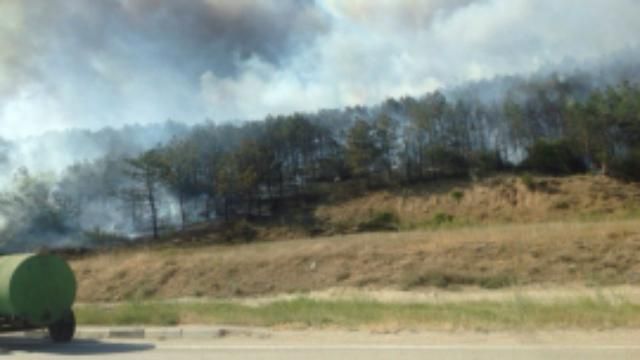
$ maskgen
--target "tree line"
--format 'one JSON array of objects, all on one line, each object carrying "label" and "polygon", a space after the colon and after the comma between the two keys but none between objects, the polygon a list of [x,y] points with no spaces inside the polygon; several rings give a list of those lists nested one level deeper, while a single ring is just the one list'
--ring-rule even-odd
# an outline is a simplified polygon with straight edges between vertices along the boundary
[{"label": "tree line", "polygon": [[[69,167],[60,179],[40,182],[26,171],[18,175],[16,191],[0,196],[5,219],[17,218],[6,210],[20,208],[20,217],[40,211],[50,214],[33,216],[25,223],[46,226],[60,232],[76,229],[129,233],[149,233],[158,238],[171,215],[175,226],[183,228],[194,222],[275,216],[296,201],[304,201],[318,186],[356,180],[375,186],[399,185],[451,177],[475,177],[498,171],[520,169],[554,175],[591,171],[632,180],[640,180],[640,85],[628,82],[607,86],[595,86],[580,76],[562,78],[553,74],[544,78],[514,81],[490,99],[477,92],[454,91],[446,92],[435,91],[419,98],[407,97],[392,99],[373,107],[351,107],[341,110],[323,110],[316,113],[270,116],[263,120],[238,125],[206,123],[194,126],[187,132],[136,156],[124,158],[111,156]],[[30,205],[33,209],[25,210],[29,195],[49,205]],[[14,227],[12,237],[20,234],[19,226],[10,224],[3,229]]]},{"label": "tree line", "polygon": [[372,185],[400,184],[460,176],[476,176],[517,166],[546,174],[561,175],[591,170],[633,179],[637,178],[640,143],[640,87],[628,83],[589,92],[587,96],[579,96],[579,85],[552,78],[511,91],[499,102],[487,104],[464,98],[450,99],[441,92],[435,92],[418,99],[408,97],[397,100],[389,100],[376,109],[356,108],[332,115],[342,123],[338,126],[325,119],[322,112],[312,115],[297,114],[274,117],[241,126],[207,124],[197,127],[187,136],[128,160],[129,173],[140,186],[140,200],[147,205],[154,231],[157,236],[156,189],[165,188],[178,199],[182,225],[186,226],[185,203],[199,198],[206,218],[213,213],[226,220],[239,216],[272,216],[285,200],[313,191],[314,184],[361,179]]}]

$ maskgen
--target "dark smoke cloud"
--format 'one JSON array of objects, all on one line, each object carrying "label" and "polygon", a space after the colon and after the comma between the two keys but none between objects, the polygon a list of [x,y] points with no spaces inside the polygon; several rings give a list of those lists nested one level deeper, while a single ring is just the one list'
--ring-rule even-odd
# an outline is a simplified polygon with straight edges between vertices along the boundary
[{"label": "dark smoke cloud", "polygon": [[4,95],[0,102],[0,134],[21,135],[33,133],[42,128],[62,129],[72,126],[92,126],[121,125],[127,122],[149,122],[162,121],[168,117],[187,118],[193,121],[203,120],[207,114],[199,98],[199,78],[205,71],[224,78],[237,76],[240,63],[253,57],[278,68],[298,49],[311,44],[316,36],[328,30],[327,16],[314,7],[312,2],[295,0],[262,1],[164,0],[4,0],[0,5],[4,25],[0,25],[0,95]]}]

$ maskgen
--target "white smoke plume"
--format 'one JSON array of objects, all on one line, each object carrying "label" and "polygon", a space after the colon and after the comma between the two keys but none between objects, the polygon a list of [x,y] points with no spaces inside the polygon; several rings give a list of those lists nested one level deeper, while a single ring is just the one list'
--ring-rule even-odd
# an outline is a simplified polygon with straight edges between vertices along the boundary
[{"label": "white smoke plume", "polygon": [[163,121],[168,118],[196,123],[208,117],[217,121],[263,117],[268,114],[375,103],[392,96],[418,95],[430,90],[501,75],[531,73],[550,65],[577,66],[638,48],[640,2],[633,0],[349,0],[197,0],[185,1],[163,0],[1,0],[0,5],[0,137],[15,138],[74,127],[88,128]]}]

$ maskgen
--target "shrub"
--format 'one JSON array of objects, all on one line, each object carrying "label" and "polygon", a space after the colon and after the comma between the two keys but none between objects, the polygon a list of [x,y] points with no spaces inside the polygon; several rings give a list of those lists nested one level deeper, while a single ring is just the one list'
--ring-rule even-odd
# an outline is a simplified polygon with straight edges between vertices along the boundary
[{"label": "shrub", "polygon": [[464,195],[465,194],[461,191],[457,190],[450,193],[451,197],[458,203],[463,199]]},{"label": "shrub", "polygon": [[403,282],[404,289],[409,290],[418,287],[435,287],[444,289],[456,286],[475,285],[487,289],[496,289],[505,288],[513,285],[517,282],[514,277],[502,274],[488,275],[477,275],[459,274],[439,271],[435,270],[422,273],[413,273],[406,276]]},{"label": "shrub", "polygon": [[483,172],[489,172],[501,170],[505,169],[507,166],[500,156],[499,152],[495,151],[479,151],[472,154],[472,161],[473,165],[478,171]]},{"label": "shrub", "polygon": [[530,174],[526,173],[522,175],[521,174],[520,179],[522,182],[527,188],[528,189],[532,191],[536,190],[536,183],[534,179]]},{"label": "shrub", "polygon": [[358,225],[358,230],[363,231],[394,231],[398,230],[399,218],[395,213],[388,211],[381,211],[373,214],[367,221],[363,222]]},{"label": "shrub", "polygon": [[470,166],[469,162],[465,156],[456,150],[439,146],[435,146],[427,150],[424,153],[425,158],[429,159],[434,172],[436,171],[438,175],[454,175],[463,174],[467,172]]},{"label": "shrub", "polygon": [[508,287],[513,285],[516,283],[516,279],[514,277],[506,275],[502,275],[498,274],[498,275],[489,276],[478,279],[477,284],[479,286],[486,289],[498,289]]},{"label": "shrub", "polygon": [[452,215],[440,212],[437,212],[433,217],[431,221],[432,224],[438,226],[449,223],[453,222],[454,218]]},{"label": "shrub", "polygon": [[614,160],[611,165],[611,175],[625,180],[634,181],[640,181],[640,149],[636,149],[625,156],[621,158]]},{"label": "shrub", "polygon": [[462,281],[460,281],[450,274],[444,273],[437,271],[433,271],[435,272],[431,272],[416,274],[412,274],[408,275],[404,281],[403,287],[406,291],[417,287],[430,287],[445,288],[449,287],[453,283],[465,283]]},{"label": "shrub", "polygon": [[242,220],[227,224],[222,231],[221,235],[224,240],[228,242],[233,242],[240,241],[249,242],[254,241],[258,234],[255,228],[250,225],[246,220]]},{"label": "shrub", "polygon": [[560,201],[555,203],[554,204],[554,208],[562,210],[570,209],[571,205],[568,201]]},{"label": "shrub", "polygon": [[537,140],[528,150],[528,156],[522,164],[522,167],[539,173],[551,175],[565,175],[586,172],[587,168],[583,160],[575,151],[569,142],[565,140],[556,140],[552,141],[542,140]]}]

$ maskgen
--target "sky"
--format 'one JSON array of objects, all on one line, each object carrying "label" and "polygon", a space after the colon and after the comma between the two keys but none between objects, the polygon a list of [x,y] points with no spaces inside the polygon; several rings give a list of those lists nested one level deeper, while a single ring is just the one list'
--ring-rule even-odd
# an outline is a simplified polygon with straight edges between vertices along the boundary
[{"label": "sky", "polygon": [[630,49],[637,49],[640,41],[640,0],[241,0],[0,0],[0,138],[17,139],[48,131],[81,128],[119,127],[126,124],[162,122],[168,119],[192,123],[210,119],[214,121],[235,121],[259,119],[264,116],[380,102],[390,97],[422,94],[436,89],[501,75],[527,74],[551,65],[593,62]]}]

